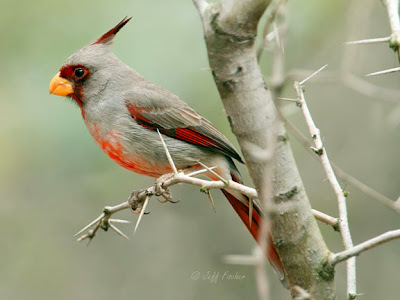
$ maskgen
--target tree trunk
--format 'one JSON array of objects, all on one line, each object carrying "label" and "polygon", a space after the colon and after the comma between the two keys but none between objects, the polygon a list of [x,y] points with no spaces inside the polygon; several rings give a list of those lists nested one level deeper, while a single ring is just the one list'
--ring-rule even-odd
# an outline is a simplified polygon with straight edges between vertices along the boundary
[{"label": "tree trunk", "polygon": [[[210,66],[233,132],[237,138],[253,183],[259,194],[260,201],[267,204],[271,194],[267,189],[269,180],[269,167],[268,160],[262,157],[262,153],[269,153],[271,144],[276,144],[273,161],[272,182],[273,204],[268,210],[273,239],[280,255],[292,296],[296,295],[293,287],[298,286],[307,291],[313,299],[336,299],[334,285],[334,270],[326,267],[329,252],[315,220],[301,179],[296,166],[288,139],[282,121],[276,120],[277,112],[270,92],[265,83],[256,58],[255,43],[258,23],[269,3],[264,0],[224,0],[208,5],[200,1],[196,1],[202,18]],[[268,131],[275,127],[277,141],[271,142],[268,138]]]}]

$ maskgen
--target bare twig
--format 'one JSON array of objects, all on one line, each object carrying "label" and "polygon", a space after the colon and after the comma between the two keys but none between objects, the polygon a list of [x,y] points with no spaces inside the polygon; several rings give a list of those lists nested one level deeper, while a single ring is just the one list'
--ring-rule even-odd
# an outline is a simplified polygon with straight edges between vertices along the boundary
[{"label": "bare twig", "polygon": [[400,59],[400,54],[399,50],[400,44],[400,25],[399,12],[398,14],[399,8],[399,0],[382,0],[382,1],[386,8],[391,29],[391,35],[388,37],[371,39],[359,40],[346,43],[349,45],[360,44],[381,43],[385,42],[389,42],[389,46],[396,52],[399,59]]},{"label": "bare twig", "polygon": [[[360,93],[369,97],[374,97],[380,100],[388,100],[392,102],[398,103],[400,99],[400,92],[393,89],[388,89],[373,85],[366,81],[351,74],[348,68],[351,64],[353,56],[347,54],[347,60],[343,60],[345,66],[341,72],[336,71],[332,72],[324,72],[323,80],[329,80],[340,81],[346,86]],[[374,190],[346,173],[338,167],[332,164],[331,169],[333,175],[333,168],[338,176],[351,184],[362,192],[375,199],[381,202],[387,206],[399,212],[400,207],[395,202]],[[348,298],[353,299],[357,296],[356,289],[355,265],[351,265],[353,258],[348,261],[348,283]],[[341,221],[344,215],[348,227],[347,219],[346,198],[343,194],[343,192],[336,180],[337,185],[335,191],[338,196]],[[301,143],[310,150],[310,144],[301,132],[288,121],[293,129],[296,137],[300,136]],[[382,38],[380,39],[374,39],[358,41],[349,43],[350,44],[360,44],[386,42],[391,42],[391,38]],[[279,94],[280,89],[290,76],[281,75],[282,82],[270,80],[276,85]],[[321,141],[321,147],[316,146],[312,148],[313,154],[317,153],[320,156],[326,153]],[[340,228],[343,227],[342,221],[339,225],[337,218],[332,218],[332,227],[334,223]],[[280,100],[286,100],[298,103],[298,99],[284,98]],[[352,246],[351,236],[348,234],[349,240],[348,246]],[[398,19],[397,9],[392,9]],[[300,88],[304,82],[312,78],[308,78],[299,84]],[[390,70],[391,73],[398,70]],[[315,135],[312,136],[315,143]],[[346,248],[346,236],[344,242]],[[313,73],[310,77],[315,78]],[[344,258],[345,261],[351,256]],[[273,59],[274,63],[276,63],[276,59]],[[397,4],[398,9],[398,0],[396,0]],[[316,80],[320,80],[321,76]],[[329,222],[329,218],[325,221]],[[301,91],[302,95],[305,92]],[[317,214],[314,214],[317,219]],[[306,298],[310,295],[305,295]],[[387,71],[381,73],[387,73]],[[349,250],[345,250],[344,253]],[[301,77],[306,77],[302,75]]]},{"label": "bare twig", "polygon": [[79,231],[74,236],[80,235],[82,233],[92,227],[94,227],[94,229],[88,231],[88,232],[77,239],[79,242],[86,239],[92,240],[95,235],[97,231],[100,227],[106,230],[110,227],[113,230],[120,235],[127,238],[127,236],[120,231],[116,226],[112,224],[112,222],[117,223],[129,223],[129,221],[116,219],[109,219],[115,213],[125,209],[130,208],[129,202],[125,202],[115,206],[106,206],[103,210],[102,214],[97,218]]},{"label": "bare twig", "polygon": [[400,43],[400,29],[399,8],[399,0],[382,0],[383,4],[386,6],[390,27],[391,27],[390,46],[393,50],[397,52],[399,51]]},{"label": "bare twig", "polygon": [[[305,100],[303,88],[299,82],[295,82],[295,87],[297,94],[300,99],[300,106],[306,121],[311,136],[314,141],[315,146],[314,151],[320,158],[328,179],[337,197],[339,208],[339,217],[340,219],[339,226],[343,241],[346,250],[352,248],[353,244],[351,236],[348,222],[346,198],[342,189],[336,177],[323,144],[319,129],[316,126],[313,120]],[[347,260],[347,289],[348,297],[352,299],[356,296],[356,270],[355,259],[354,257]]]},{"label": "bare twig", "polygon": [[326,214],[313,209],[313,213],[316,219],[328,225],[330,225],[336,230],[340,230],[339,225],[339,219],[337,218],[335,218]]},{"label": "bare twig", "polygon": [[[399,52],[400,44],[400,29],[399,6],[399,0],[382,0],[382,2],[385,6],[387,11],[389,22],[391,29],[391,34],[389,38],[384,38],[380,41],[388,41],[390,46],[397,54],[398,58],[400,62],[400,50]],[[391,73],[400,71],[400,68],[393,68],[368,74],[365,76],[373,76]]]},{"label": "bare twig", "polygon": [[[317,77],[313,77],[308,81],[319,82],[338,82],[360,94],[375,99],[379,101],[384,101],[398,104],[400,101],[400,90],[383,87],[375,85],[351,73],[347,70],[341,71],[326,71]],[[299,69],[294,69],[289,71],[285,78],[285,82],[292,80],[297,81],[301,78],[303,78],[312,72],[311,70]]]},{"label": "bare twig", "polygon": [[349,259],[350,258],[358,255],[365,251],[387,242],[395,239],[400,238],[400,229],[397,230],[389,231],[385,233],[371,239],[341,252],[335,254],[331,256],[329,261],[333,265]]},{"label": "bare twig", "polygon": [[[341,168],[334,163],[332,161],[331,164],[336,174],[340,179],[349,184],[364,194],[373,199],[376,200],[389,208],[394,210],[398,213],[400,213],[400,201],[397,203],[391,199],[373,189],[372,188],[346,172]],[[309,153],[314,154],[312,157],[316,159],[319,158],[315,156],[315,152],[311,149],[312,145],[301,131],[288,119],[281,113],[281,118],[286,122],[287,126],[290,131],[305,149],[309,150]]]}]

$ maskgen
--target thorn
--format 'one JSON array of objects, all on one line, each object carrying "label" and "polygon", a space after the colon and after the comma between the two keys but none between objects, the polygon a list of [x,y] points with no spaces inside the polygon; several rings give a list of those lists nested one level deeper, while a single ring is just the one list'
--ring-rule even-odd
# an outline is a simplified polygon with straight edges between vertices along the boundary
[{"label": "thorn", "polygon": [[302,85],[310,79],[316,75],[328,66],[328,64],[325,65],[313,73],[305,79],[298,84]]},{"label": "thorn", "polygon": [[88,237],[87,235],[84,235],[80,237],[77,239],[77,242],[80,242]]},{"label": "thorn", "polygon": [[[188,174],[185,174],[186,176],[191,177],[207,172],[208,172],[208,169],[201,169],[202,170],[195,171]],[[215,166],[210,168],[209,169],[212,170],[216,168],[218,167]]]},{"label": "thorn", "polygon": [[89,237],[88,244],[87,242],[86,246],[87,248],[90,244],[93,238],[94,237]]},{"label": "thorn", "polygon": [[103,212],[100,216],[93,221],[87,225],[74,235],[74,237],[75,237],[85,231],[89,228],[93,226],[93,225],[97,223],[102,219],[104,218],[106,214],[104,213]]},{"label": "thorn", "polygon": [[400,71],[400,67],[395,67],[397,68],[387,69],[382,71],[374,72],[366,75],[364,75],[368,77],[369,76],[373,76],[385,74],[391,73],[398,72]]},{"label": "thorn", "polygon": [[385,38],[381,38],[367,39],[354,41],[346,42],[347,45],[366,44],[379,43],[388,42],[390,41],[390,37],[383,37]]},{"label": "thorn", "polygon": [[215,204],[211,195],[211,193],[207,188],[206,193],[207,194],[211,204],[214,211],[214,213],[216,213],[216,209]]},{"label": "thorn", "polygon": [[178,173],[177,169],[174,163],[169,151],[161,134],[159,130],[157,128],[157,131],[158,133],[164,148],[166,154],[170,165],[172,169],[174,174],[177,175]]},{"label": "thorn", "polygon": [[109,222],[109,227],[113,230],[119,235],[125,238],[125,239],[129,240],[129,237],[126,235],[114,225],[110,223]]},{"label": "thorn", "polygon": [[224,186],[228,186],[229,185],[229,181],[228,181],[221,176],[210,168],[204,164],[199,161],[197,161],[199,164],[205,168],[214,175],[226,185]]},{"label": "thorn", "polygon": [[80,242],[86,239],[90,239],[89,240],[86,246],[90,246],[89,245],[91,241],[95,235],[97,230],[98,230],[99,226],[96,226],[95,228],[88,231],[89,232],[83,235],[79,238],[78,237],[77,241]]},{"label": "thorn", "polygon": [[139,215],[137,222],[134,229],[134,233],[133,233],[134,235],[140,223],[142,218],[145,213],[145,210],[149,201],[149,197],[147,196],[144,203]]},{"label": "thorn", "polygon": [[300,99],[287,98],[283,97],[279,97],[275,99],[280,100],[282,100],[292,102],[296,102],[296,104],[299,100]]},{"label": "thorn", "polygon": [[109,219],[109,223],[119,223],[126,224],[131,223],[131,221],[119,219]]}]

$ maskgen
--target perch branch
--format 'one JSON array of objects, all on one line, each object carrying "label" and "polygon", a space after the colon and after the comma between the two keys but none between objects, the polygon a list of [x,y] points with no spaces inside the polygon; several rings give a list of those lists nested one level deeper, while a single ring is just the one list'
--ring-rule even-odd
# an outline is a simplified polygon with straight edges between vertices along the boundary
[{"label": "perch branch", "polygon": [[[147,189],[138,191],[133,191],[127,201],[115,206],[108,206],[104,208],[102,214],[74,235],[75,237],[87,230],[89,231],[77,239],[79,242],[85,239],[89,239],[89,243],[93,238],[100,227],[106,231],[110,228],[121,236],[128,239],[128,236],[118,229],[113,223],[129,223],[129,221],[110,218],[113,214],[130,207],[134,213],[140,213],[134,229],[135,234],[141,221],[151,197],[154,196],[163,196],[166,200],[165,202],[171,201],[171,196],[167,188],[180,183],[185,183],[199,186],[206,191],[215,212],[215,206],[209,192],[210,189],[220,189],[228,187],[241,193],[247,195],[250,199],[254,199],[258,198],[257,190],[230,180],[226,180],[213,171],[214,167],[209,167],[198,161],[198,163],[205,168],[188,174],[181,172],[178,173],[172,158],[161,134],[159,133],[167,157],[174,173],[164,175],[157,179],[155,184]],[[328,215],[318,211],[313,210],[315,218],[335,228],[339,220]],[[203,180],[192,176],[201,175],[206,172],[210,172],[219,178],[221,181],[215,181]]]}]

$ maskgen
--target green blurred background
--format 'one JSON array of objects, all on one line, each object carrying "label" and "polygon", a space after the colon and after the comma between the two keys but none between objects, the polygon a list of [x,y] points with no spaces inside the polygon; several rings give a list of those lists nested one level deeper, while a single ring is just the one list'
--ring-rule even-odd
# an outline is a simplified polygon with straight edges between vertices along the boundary
[{"label": "green blurred background", "polygon": [[[201,23],[191,0],[149,1],[88,1],[2,0],[0,14],[0,97],[1,101],[0,118],[0,225],[0,299],[255,299],[257,294],[253,267],[225,265],[220,261],[225,254],[250,254],[254,245],[253,240],[220,193],[213,192],[218,213],[213,212],[208,200],[196,187],[180,186],[173,188],[174,198],[181,200],[178,204],[159,204],[156,200],[150,203],[151,214],[145,216],[136,235],[132,236],[133,224],[120,226],[131,238],[128,242],[113,233],[100,232],[89,247],[74,241],[73,234],[99,214],[104,206],[117,204],[126,200],[131,190],[150,186],[154,180],[124,170],[104,155],[88,134],[77,107],[64,98],[48,95],[49,81],[69,55],[105,32],[127,15],[134,18],[119,34],[113,47],[116,54],[145,77],[174,92],[211,121],[237,145],[228,124],[209,70]],[[308,82],[306,96],[315,121],[322,131],[330,157],[347,171],[389,197],[396,199],[399,195],[400,101],[363,96],[337,82]],[[341,64],[345,40],[389,36],[389,27],[385,10],[380,1],[368,0],[355,1],[353,33],[347,36],[348,5],[346,0],[292,0],[288,6],[288,40],[285,50],[287,71],[296,68],[315,70],[328,62],[328,70],[337,70]],[[358,291],[366,294],[360,299],[399,299],[400,241],[395,241],[361,255],[358,261]],[[347,186],[350,192],[349,207],[350,222],[355,244],[385,231],[400,228],[399,215]],[[296,141],[292,139],[295,156],[313,206],[337,217],[336,201],[320,167]],[[359,75],[396,66],[398,62],[393,52],[385,44],[352,47],[357,52],[350,63],[354,73]],[[332,252],[342,248],[340,236],[324,224],[319,225]],[[399,73],[368,79],[371,83],[390,88],[398,87]],[[288,299],[289,295],[269,270],[273,299]],[[345,280],[344,265],[337,267],[337,283],[339,299],[345,299]],[[303,118],[293,105],[287,103],[291,119],[306,133]],[[216,283],[204,278],[193,280],[190,276],[197,271],[202,275],[219,271],[220,279]],[[264,73],[270,74],[272,55],[265,53],[261,63]],[[225,271],[245,276],[242,280],[220,280]],[[282,94],[293,98],[294,92],[290,81]],[[125,212],[117,215],[135,222],[138,216]],[[356,18],[368,4],[371,9],[361,20]],[[246,182],[250,183],[246,171],[242,168]]]}]

